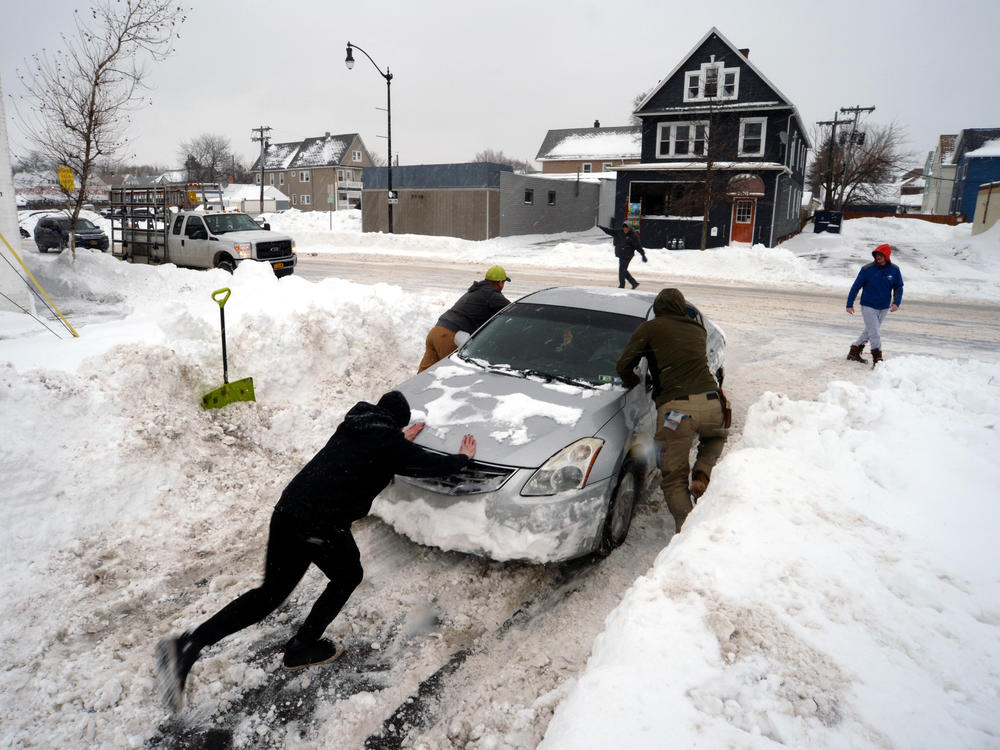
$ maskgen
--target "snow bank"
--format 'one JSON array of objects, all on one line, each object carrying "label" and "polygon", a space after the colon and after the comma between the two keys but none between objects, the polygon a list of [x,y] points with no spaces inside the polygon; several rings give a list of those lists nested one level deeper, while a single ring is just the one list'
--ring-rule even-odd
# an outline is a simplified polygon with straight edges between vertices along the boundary
[{"label": "snow bank", "polygon": [[993,745],[1000,704],[996,691],[1000,647],[1000,550],[995,543],[995,489],[999,484],[1000,365],[905,357],[885,364],[862,385],[834,381],[817,402],[796,402],[768,392],[752,408],[742,438],[716,470],[710,487],[676,539],[661,553],[650,573],[637,581],[611,616],[575,689],[556,712],[540,748],[774,747],[984,747]]}]

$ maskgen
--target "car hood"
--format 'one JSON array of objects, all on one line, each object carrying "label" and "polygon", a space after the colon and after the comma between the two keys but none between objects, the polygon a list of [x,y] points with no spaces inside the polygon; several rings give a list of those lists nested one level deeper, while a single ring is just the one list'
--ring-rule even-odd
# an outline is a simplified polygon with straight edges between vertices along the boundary
[{"label": "car hood", "polygon": [[622,408],[626,391],[620,386],[604,385],[595,389],[486,370],[453,355],[398,386],[411,405],[411,422],[425,422],[426,426],[414,442],[438,451],[457,452],[462,434],[471,433],[477,441],[476,459],[485,462],[525,468],[537,467],[558,451],[578,439],[592,436]]},{"label": "car hood", "polygon": [[291,239],[289,236],[276,232],[264,230],[248,230],[244,231],[237,231],[227,232],[216,236],[237,242],[254,242],[252,243],[286,241]]}]

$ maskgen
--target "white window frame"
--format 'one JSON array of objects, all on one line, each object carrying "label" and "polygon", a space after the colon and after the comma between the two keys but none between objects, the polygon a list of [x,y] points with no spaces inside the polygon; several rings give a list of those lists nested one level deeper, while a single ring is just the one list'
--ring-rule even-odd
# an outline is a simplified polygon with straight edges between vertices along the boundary
[{"label": "white window frame", "polygon": [[[685,71],[683,94],[683,102],[700,102],[721,100],[729,101],[738,99],[740,71],[739,67],[726,67],[722,61],[711,61],[702,64],[697,71]],[[716,96],[706,96],[705,87],[707,72],[710,68],[718,71]],[[726,86],[727,75],[732,77],[732,92],[727,95],[723,92]],[[697,94],[692,93],[696,88]]]},{"label": "white window frame", "polygon": [[293,194],[291,195],[292,205],[298,205],[298,196],[297,194]]},{"label": "white window frame", "polygon": [[279,185],[284,185],[285,183],[285,175],[282,171],[282,173],[279,173]]},{"label": "white window frame", "polygon": [[581,171],[586,174],[591,173],[593,167],[592,163],[589,162],[581,164]]},{"label": "white window frame", "polygon": [[[763,156],[765,152],[767,129],[767,117],[753,117],[751,118],[741,118],[740,123],[738,147],[738,156]],[[752,152],[745,150],[744,146],[745,134],[745,129],[748,124],[761,124],[760,147],[758,151]]]},{"label": "white window frame", "polygon": [[311,195],[307,194],[300,195],[300,205],[311,205]]},{"label": "white window frame", "polygon": [[[670,121],[657,124],[656,153],[656,158],[669,158],[687,159],[705,156],[708,147],[709,133],[709,121]],[[687,153],[676,154],[677,139],[676,135],[677,127],[689,126],[689,136],[687,141],[689,149]],[[704,127],[703,149],[702,153],[697,153],[692,149],[697,141],[695,137],[698,127]],[[664,152],[662,148],[663,140],[663,131],[666,127],[670,130],[668,151]]]},{"label": "white window frame", "polygon": [[362,152],[359,150],[353,150],[352,153],[352,160],[355,162],[362,162]]},{"label": "white window frame", "polygon": [[255,172],[254,177],[254,184],[258,185],[260,184],[261,176],[259,172]]},{"label": "white window frame", "polygon": [[298,178],[300,182],[311,182],[311,175],[309,171],[299,171]]},{"label": "white window frame", "polygon": [[606,172],[611,170],[614,167],[613,162],[603,162],[602,165],[602,171]]},{"label": "white window frame", "polygon": [[275,183],[275,177],[273,173],[272,173],[268,175],[269,179],[269,185],[273,186]]}]

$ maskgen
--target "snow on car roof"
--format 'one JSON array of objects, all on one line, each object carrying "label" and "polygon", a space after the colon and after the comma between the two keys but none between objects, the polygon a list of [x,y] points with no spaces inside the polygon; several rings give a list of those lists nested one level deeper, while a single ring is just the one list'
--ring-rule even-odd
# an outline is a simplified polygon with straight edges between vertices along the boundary
[{"label": "snow on car roof", "polygon": [[641,292],[610,287],[584,286],[565,286],[545,289],[521,297],[516,301],[586,309],[592,309],[645,318],[656,296],[654,292]]}]

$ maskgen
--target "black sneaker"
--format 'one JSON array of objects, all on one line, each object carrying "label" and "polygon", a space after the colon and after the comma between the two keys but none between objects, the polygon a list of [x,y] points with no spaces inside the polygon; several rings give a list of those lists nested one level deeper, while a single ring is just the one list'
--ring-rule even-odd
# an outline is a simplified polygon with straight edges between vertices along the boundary
[{"label": "black sneaker", "polygon": [[157,682],[161,700],[165,708],[175,713],[179,711],[183,704],[183,695],[186,679],[199,654],[188,634],[184,632],[181,636],[162,639],[156,647]]},{"label": "black sneaker", "polygon": [[283,669],[290,671],[301,669],[311,666],[329,663],[337,659],[344,651],[343,645],[323,639],[314,642],[304,643],[293,637],[286,646],[283,661]]}]

